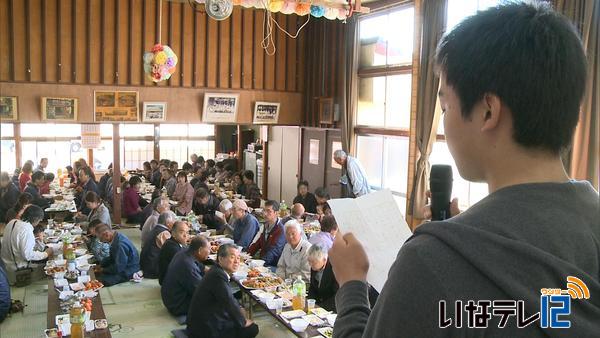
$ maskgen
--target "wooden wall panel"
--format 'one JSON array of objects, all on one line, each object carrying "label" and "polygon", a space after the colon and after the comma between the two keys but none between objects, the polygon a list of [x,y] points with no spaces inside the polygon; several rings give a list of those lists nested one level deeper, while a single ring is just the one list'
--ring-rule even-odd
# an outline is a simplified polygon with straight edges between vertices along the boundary
[{"label": "wooden wall panel", "polygon": [[230,88],[231,63],[230,56],[230,43],[231,41],[230,36],[231,16],[229,18],[218,23],[218,47],[218,78],[217,87],[222,88]]},{"label": "wooden wall panel", "polygon": [[264,89],[264,63],[265,55],[264,51],[261,46],[263,39],[263,20],[265,16],[263,11],[253,11],[254,21],[254,43],[252,47],[253,49],[254,60],[253,69],[253,89]]},{"label": "wooden wall panel", "polygon": [[241,88],[241,77],[242,55],[244,51],[242,49],[242,20],[243,14],[240,6],[235,6],[230,21],[231,25],[230,28],[231,37],[230,42],[230,55],[231,65],[230,88],[235,89]]},{"label": "wooden wall panel", "polygon": [[11,30],[13,35],[12,42],[13,62],[12,77],[15,81],[27,81],[26,72],[26,45],[25,28],[25,2],[21,0],[10,0],[11,6],[11,17],[12,25]]},{"label": "wooden wall panel", "polygon": [[72,15],[72,0],[59,0],[58,13],[60,45],[59,54],[59,67],[60,71],[59,76],[59,81],[63,83],[72,83],[74,70],[73,65],[72,50],[77,47],[70,48],[73,44]]},{"label": "wooden wall panel", "polygon": [[254,59],[253,46],[255,46],[255,41],[253,33],[254,31],[254,20],[253,15],[254,11],[249,9],[243,9],[243,24],[241,40],[242,40],[242,79],[242,88],[248,89],[252,88],[253,82],[253,69]]},{"label": "wooden wall panel", "polygon": [[207,33],[206,28],[206,24],[207,16],[198,12],[194,12],[195,22],[195,26],[196,38],[194,46],[194,50],[195,58],[194,56],[195,80],[195,86],[200,87],[207,87],[206,67],[204,66],[207,64],[206,59]]},{"label": "wooden wall panel", "polygon": [[3,61],[0,65],[0,81],[7,81],[11,80],[12,59],[11,58],[12,51],[11,50],[11,43],[9,40],[11,35],[10,30],[10,16],[9,12],[10,10],[10,4],[8,0],[0,1],[0,36],[3,37],[3,41],[0,45],[0,57]]},{"label": "wooden wall panel", "polygon": [[[286,78],[287,74],[286,70],[287,64],[286,55],[288,51],[287,43],[288,37],[283,31],[275,27],[274,32],[276,39],[276,44],[278,53],[275,54],[275,89],[279,91],[286,91]],[[287,31],[288,29],[287,18],[290,16],[279,13],[274,16],[277,21],[279,25],[282,29]]]},{"label": "wooden wall panel", "polygon": [[[236,6],[231,17],[221,22],[208,19],[201,6],[192,7],[184,1],[162,1],[162,22],[157,22],[160,10],[158,0],[0,0],[0,37],[6,42],[0,49],[0,55],[6,60],[0,67],[0,81],[54,82],[80,84],[88,84],[205,87],[220,89],[258,89],[284,91],[303,91],[302,80],[303,46],[302,33],[299,39],[291,39],[275,27],[273,33],[277,50],[275,56],[267,56],[261,45],[264,37],[264,11]],[[179,57],[178,69],[167,82],[155,83],[146,78],[143,68],[143,54],[159,42],[169,45]],[[294,33],[298,24],[297,17],[278,13],[273,15],[282,27]]]}]

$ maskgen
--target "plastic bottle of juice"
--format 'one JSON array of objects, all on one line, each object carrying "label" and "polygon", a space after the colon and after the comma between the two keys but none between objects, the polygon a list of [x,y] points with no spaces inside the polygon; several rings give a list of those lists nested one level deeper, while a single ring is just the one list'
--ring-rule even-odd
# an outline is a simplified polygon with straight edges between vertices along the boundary
[{"label": "plastic bottle of juice", "polygon": [[80,304],[77,303],[71,308],[70,313],[70,317],[71,329],[70,334],[71,338],[84,338],[85,334],[84,315],[84,311]]},{"label": "plastic bottle of juice", "polygon": [[293,295],[292,304],[293,310],[300,310],[304,309],[305,302],[306,286],[304,282],[301,277],[302,276],[297,276],[296,280],[294,281],[292,289],[293,289]]}]

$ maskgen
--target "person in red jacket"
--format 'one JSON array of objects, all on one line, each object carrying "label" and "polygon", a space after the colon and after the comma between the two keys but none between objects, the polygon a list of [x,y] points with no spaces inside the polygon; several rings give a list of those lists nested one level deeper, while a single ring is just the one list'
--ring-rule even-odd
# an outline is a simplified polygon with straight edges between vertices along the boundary
[{"label": "person in red jacket", "polygon": [[272,200],[265,201],[264,211],[265,223],[263,231],[260,236],[259,239],[248,248],[248,253],[253,256],[260,250],[259,258],[265,261],[265,266],[276,267],[286,242],[284,228],[281,220],[278,216],[279,212],[279,202]]}]

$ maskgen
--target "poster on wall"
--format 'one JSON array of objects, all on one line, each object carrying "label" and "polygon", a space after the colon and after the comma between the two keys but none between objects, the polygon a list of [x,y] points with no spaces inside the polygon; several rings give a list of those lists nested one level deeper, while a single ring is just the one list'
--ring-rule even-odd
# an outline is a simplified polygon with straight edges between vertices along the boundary
[{"label": "poster on wall", "polygon": [[49,121],[77,121],[78,107],[78,98],[46,97],[42,97],[41,104],[42,120]]},{"label": "poster on wall", "polygon": [[17,96],[0,96],[0,120],[5,121],[15,121],[18,119],[17,100]]},{"label": "poster on wall", "polygon": [[100,124],[81,124],[81,147],[91,149],[100,148],[101,144]]},{"label": "poster on wall", "polygon": [[166,121],[166,114],[167,102],[143,102],[143,113],[142,122],[161,122]]},{"label": "poster on wall", "polygon": [[257,101],[255,103],[253,124],[277,124],[278,122],[280,103],[267,102],[263,102]]},{"label": "poster on wall", "polygon": [[311,164],[318,165],[319,163],[319,140],[317,139],[310,139],[309,152],[309,163]]},{"label": "poster on wall", "polygon": [[203,113],[203,117],[202,119],[204,123],[234,123],[236,122],[239,99],[239,94],[213,93],[205,93],[204,96]]},{"label": "poster on wall", "polygon": [[139,122],[138,105],[138,91],[94,91],[94,113],[95,122]]}]

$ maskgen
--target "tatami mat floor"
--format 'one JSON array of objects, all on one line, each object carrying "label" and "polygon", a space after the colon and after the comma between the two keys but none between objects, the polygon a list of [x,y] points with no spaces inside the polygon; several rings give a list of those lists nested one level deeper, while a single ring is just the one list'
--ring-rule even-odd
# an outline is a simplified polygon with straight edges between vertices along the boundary
[{"label": "tatami mat floor", "polygon": [[[182,328],[163,306],[160,295],[160,287],[157,280],[145,280],[140,283],[126,283],[111,287],[101,289],[101,295],[104,307],[113,337],[172,337],[171,330]],[[9,317],[0,326],[0,338],[35,338],[44,336],[43,332],[46,327],[47,295],[47,281],[43,280],[34,283],[24,288],[11,288],[11,294],[12,299],[20,299],[27,305],[24,312]],[[295,337],[289,331],[264,311],[255,306],[254,319],[260,329],[259,337]],[[140,231],[136,229],[121,229],[120,231],[127,235],[139,249],[140,243]]]}]

